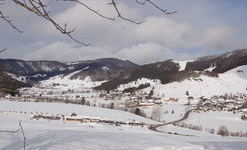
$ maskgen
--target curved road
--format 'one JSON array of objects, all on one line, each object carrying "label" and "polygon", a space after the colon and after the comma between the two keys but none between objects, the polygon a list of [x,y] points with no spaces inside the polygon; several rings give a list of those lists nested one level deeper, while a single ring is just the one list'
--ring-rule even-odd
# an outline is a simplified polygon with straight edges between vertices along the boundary
[{"label": "curved road", "polygon": [[167,123],[159,124],[154,124],[149,126],[149,129],[153,131],[158,132],[169,134],[180,135],[187,136],[191,136],[193,135],[188,135],[175,133],[167,132],[158,130],[157,128],[162,127],[160,126],[164,126],[175,123],[180,122],[187,119],[192,111],[196,110],[194,109],[190,109],[192,110],[188,110],[181,119],[173,121]]}]

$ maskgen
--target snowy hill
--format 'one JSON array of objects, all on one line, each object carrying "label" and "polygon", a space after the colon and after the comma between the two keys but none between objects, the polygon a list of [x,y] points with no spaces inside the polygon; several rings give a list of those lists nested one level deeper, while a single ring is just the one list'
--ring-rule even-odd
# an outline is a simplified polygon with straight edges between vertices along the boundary
[{"label": "snowy hill", "polygon": [[[27,84],[21,82],[35,83],[38,81],[44,81],[52,77],[52,79],[65,76],[70,75],[70,77],[66,79],[66,83],[70,80],[74,80],[73,83],[80,80],[83,81],[89,79],[93,81],[99,81],[110,80],[129,70],[138,66],[130,61],[126,61],[118,59],[110,58],[106,58],[104,59],[100,59],[84,61],[73,62],[69,63],[65,63],[53,61],[27,61],[11,59],[0,59],[0,72],[5,75],[0,77],[6,82],[0,83],[2,86],[0,88],[1,89],[5,88],[5,84],[4,86],[3,83],[14,80],[18,83],[17,87],[23,87]],[[10,94],[11,92],[6,91]],[[14,93],[17,91],[13,91]]]},{"label": "snowy hill", "polygon": [[[26,149],[65,150],[98,149],[113,150],[118,149],[123,150],[127,149],[142,150],[224,150],[245,150],[247,145],[246,139],[247,135],[246,125],[247,113],[247,71],[246,50],[238,50],[230,53],[214,56],[200,58],[190,61],[181,61],[171,60],[138,66],[130,62],[111,58],[67,63],[58,63],[56,67],[50,65],[31,67],[38,72],[32,70],[28,72],[30,68],[24,63],[3,63],[6,70],[0,71],[0,91],[9,86],[15,90],[21,86],[29,86],[22,82],[30,82],[29,77],[43,80],[30,87],[20,88],[17,96],[6,95],[4,98],[0,98],[0,149],[13,150],[23,149],[23,139],[21,127],[25,129]],[[227,131],[227,135],[222,136],[221,131],[222,125]],[[15,74],[13,69],[18,64]],[[20,119],[23,124],[19,125]],[[61,65],[66,68],[57,67]],[[94,90],[98,88],[104,90]]]},{"label": "snowy hill", "polygon": [[61,74],[65,75],[72,72],[76,71],[81,70],[81,72],[78,72],[72,76],[70,77],[73,78],[82,79],[82,80],[88,76],[90,76],[94,81],[105,80],[109,80],[113,78],[126,70],[137,66],[139,66],[129,61],[126,61],[118,59],[110,58],[103,58],[105,59],[100,59],[84,61],[73,62],[69,63],[65,63],[53,61],[27,61],[11,59],[0,59],[0,66],[2,70],[3,71],[16,76],[25,76],[28,80],[35,81],[44,80],[57,75]]},{"label": "snowy hill", "polygon": [[218,74],[224,73],[232,69],[236,68],[240,66],[247,65],[247,49],[240,49],[242,50],[237,50],[227,53],[219,55],[202,57],[195,60],[189,61],[180,61],[170,60],[149,64],[143,65],[136,68],[128,73],[128,76],[119,76],[103,84],[95,89],[104,90],[109,90],[116,89],[120,84],[124,84],[135,81],[142,78],[155,79],[160,80],[162,84],[164,84],[183,81],[189,79],[193,77],[197,77],[200,75],[205,74],[208,76],[213,77],[218,76]]},{"label": "snowy hill", "polygon": [[83,79],[72,78],[72,76],[73,76],[81,72],[82,72],[88,68],[83,69],[78,71],[75,71],[66,75],[60,75],[53,77],[49,78],[51,79],[45,80],[40,82],[40,86],[45,87],[49,87],[56,86],[57,88],[62,87],[60,88],[71,89],[82,89],[80,88],[88,89],[93,87],[98,86],[105,81],[92,81],[90,76],[87,77]]},{"label": "snowy hill", "polygon": [[244,66],[241,66],[221,74],[220,73],[218,77],[212,77],[205,75],[201,75],[197,77],[192,77],[187,79],[180,82],[174,82],[166,84],[161,84],[161,80],[155,80],[143,78],[133,82],[131,82],[127,84],[120,85],[119,90],[123,90],[127,88],[136,87],[137,87],[142,84],[149,83],[150,87],[142,90],[148,93],[148,92],[153,89],[155,95],[158,96],[162,96],[166,98],[174,97],[175,98],[182,98],[186,97],[186,92],[188,91],[190,96],[196,97],[200,97],[202,96],[207,97],[211,97],[215,95],[233,94],[242,93],[246,93],[247,91],[247,65]]},{"label": "snowy hill", "polygon": [[[201,89],[208,87],[202,82],[196,82],[202,80],[207,81],[206,84],[216,83],[215,88],[211,88],[212,92],[209,91],[208,95],[214,95],[216,87],[220,91],[229,92],[233,90],[232,92],[239,88],[226,88],[231,84],[235,86],[240,86],[234,83],[228,83],[227,78],[232,79],[234,75],[230,75],[227,72],[227,76],[222,75],[230,70],[247,64],[247,49],[242,49],[219,55],[202,57],[191,61],[185,61],[167,60],[165,61],[142,65],[137,65],[129,61],[112,58],[108,58],[64,63],[52,61],[27,61],[8,59],[0,59],[0,66],[7,75],[14,80],[18,80],[22,82],[32,83],[35,81],[39,81],[43,84],[55,83],[56,84],[67,84],[69,82],[75,86],[80,87],[78,86],[90,88],[94,87],[95,90],[108,90],[106,91],[117,89],[121,84],[125,84],[145,78],[152,80],[159,80],[163,84],[160,88],[166,87],[171,90],[170,85],[174,86],[178,82],[183,84],[181,85],[189,84],[181,87],[180,92],[185,92],[183,90],[196,84],[200,90],[196,91],[197,95],[204,95]],[[245,75],[239,70],[239,75],[243,77]],[[220,87],[225,84],[225,81],[227,84],[223,90]],[[193,78],[197,80],[192,82]],[[196,94],[195,94],[190,93],[196,97]],[[240,81],[237,78],[236,81]],[[166,91],[166,88],[162,89]],[[218,92],[220,95],[222,92]]]}]

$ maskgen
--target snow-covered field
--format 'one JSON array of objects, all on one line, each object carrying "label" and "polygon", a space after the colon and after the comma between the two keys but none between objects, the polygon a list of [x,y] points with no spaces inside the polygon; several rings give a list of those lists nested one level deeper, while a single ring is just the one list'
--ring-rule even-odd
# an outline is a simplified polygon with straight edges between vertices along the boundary
[{"label": "snow-covered field", "polygon": [[226,126],[229,131],[240,132],[247,132],[247,121],[245,121],[241,120],[241,115],[239,114],[235,114],[231,112],[203,112],[199,113],[192,113],[192,115],[185,121],[186,123],[195,125],[202,126],[205,130],[205,128],[210,129],[215,129],[216,132],[218,130],[220,126]]},{"label": "snow-covered field", "polygon": [[[152,131],[147,128],[121,125],[122,126],[114,126],[101,124],[91,123],[68,122],[64,122],[60,120],[47,120],[43,119],[37,120],[31,118],[30,114],[19,113],[19,111],[27,111],[29,112],[34,111],[46,113],[46,112],[53,113],[62,113],[64,114],[72,112],[82,113],[91,116],[96,116],[100,117],[111,116],[112,119],[124,119],[129,118],[144,121],[152,122],[147,119],[138,117],[128,113],[112,110],[108,110],[90,107],[85,107],[68,104],[30,103],[10,102],[1,100],[0,106],[2,110],[17,110],[10,112],[1,111],[0,116],[0,130],[16,130],[19,128],[18,123],[21,119],[24,130],[26,139],[26,149],[29,150],[86,150],[132,150],[243,150],[247,147],[247,142],[246,138],[236,138],[215,136],[204,134],[198,134],[195,136],[187,136],[171,135]],[[15,133],[10,133],[0,132],[0,149],[7,150],[19,150],[23,148],[23,140],[21,132]]]},{"label": "snow-covered field", "polygon": [[7,112],[11,111],[12,112],[26,112],[29,114],[40,114],[42,113],[48,115],[62,115],[69,116],[73,113],[74,113],[78,116],[80,116],[86,118],[97,118],[101,119],[118,121],[133,122],[137,122],[149,124],[154,123],[156,122],[133,114],[128,112],[118,110],[106,109],[102,108],[92,107],[81,105],[72,104],[54,103],[47,103],[27,102],[19,102],[0,100],[0,111]]}]

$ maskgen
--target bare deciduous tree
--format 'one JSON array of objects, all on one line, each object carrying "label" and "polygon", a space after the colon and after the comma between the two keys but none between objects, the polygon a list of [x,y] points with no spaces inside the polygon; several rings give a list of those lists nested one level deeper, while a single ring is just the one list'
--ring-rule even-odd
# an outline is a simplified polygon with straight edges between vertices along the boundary
[{"label": "bare deciduous tree", "polygon": [[[50,14],[50,10],[49,12],[48,7],[49,5],[44,1],[46,0],[10,0],[10,1],[31,13],[43,18],[53,25],[58,31],[77,43],[84,46],[88,46],[90,44],[82,42],[79,40],[73,37],[72,33],[75,31],[75,28],[69,29],[68,27],[68,23],[61,25],[55,20],[53,18]],[[94,9],[93,8],[93,7],[88,5],[85,1],[90,1],[88,0],[83,1],[81,0],[55,0],[58,2],[73,2],[81,5],[86,8],[89,12],[91,12],[97,15],[102,18],[112,21],[115,21],[116,18],[119,18],[125,21],[136,24],[140,24],[144,21],[138,21],[130,19],[127,17],[123,16],[118,6],[118,2],[122,0],[109,0],[109,1],[106,5],[112,6],[108,8],[115,11],[116,15],[115,17],[113,13],[112,16],[106,16],[98,10]],[[176,11],[171,12],[167,10],[162,8],[156,3],[152,0],[133,0],[136,4],[140,5],[144,5],[149,4],[166,15],[176,13]],[[1,7],[0,8],[0,20],[2,20],[8,24],[14,29],[19,32],[23,34],[23,31],[19,29],[7,15],[2,12]],[[6,1],[7,0],[0,0],[0,5],[4,5]]]},{"label": "bare deciduous tree", "polygon": [[161,112],[162,114],[161,109],[161,107],[159,106],[154,106],[151,113],[151,119],[158,121],[160,121],[161,117]]},{"label": "bare deciduous tree", "polygon": [[18,125],[19,125],[19,129],[15,130],[0,130],[0,134],[1,132],[6,133],[16,133],[21,132],[23,139],[23,149],[26,150],[26,139],[24,131],[22,124],[22,121],[20,121]]}]

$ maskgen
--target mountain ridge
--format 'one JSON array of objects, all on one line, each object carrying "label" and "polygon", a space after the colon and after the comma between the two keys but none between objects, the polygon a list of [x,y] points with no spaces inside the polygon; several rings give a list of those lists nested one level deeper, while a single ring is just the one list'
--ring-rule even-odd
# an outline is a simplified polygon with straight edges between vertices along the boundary
[{"label": "mountain ridge", "polygon": [[30,83],[48,79],[55,76],[60,75],[65,76],[74,72],[76,72],[70,78],[71,80],[76,79],[82,80],[88,77],[90,77],[92,81],[106,81],[99,86],[94,88],[96,90],[112,90],[117,88],[121,84],[125,84],[136,80],[141,78],[156,79],[160,80],[162,84],[170,83],[176,81],[182,81],[191,77],[197,77],[201,75],[206,75],[212,77],[216,77],[220,74],[237,67],[243,65],[247,65],[247,49],[241,49],[222,54],[202,57],[196,59],[192,61],[176,61],[172,59],[168,60],[141,65],[136,64],[128,60],[123,60],[115,58],[103,58],[92,60],[86,60],[70,62],[64,63],[56,61],[48,61],[44,60],[38,61],[28,61],[13,59],[0,59],[0,67],[3,73],[4,72],[13,74],[17,76],[26,76],[26,80],[32,82]]}]

